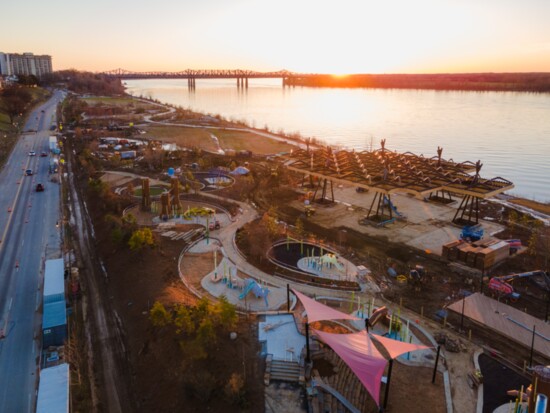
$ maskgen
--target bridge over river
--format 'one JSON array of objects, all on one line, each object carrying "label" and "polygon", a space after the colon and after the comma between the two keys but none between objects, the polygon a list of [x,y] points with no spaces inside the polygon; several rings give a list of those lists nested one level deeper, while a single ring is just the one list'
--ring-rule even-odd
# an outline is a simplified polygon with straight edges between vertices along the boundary
[{"label": "bridge over river", "polygon": [[195,88],[196,79],[236,79],[238,87],[248,87],[248,79],[257,78],[281,78],[283,86],[287,85],[291,79],[320,76],[317,74],[308,74],[296,73],[284,70],[269,72],[259,72],[247,70],[196,70],[188,69],[183,71],[175,72],[152,71],[148,72],[135,72],[122,69],[117,69],[109,71],[101,73],[114,78],[125,79],[187,79],[189,88]]}]

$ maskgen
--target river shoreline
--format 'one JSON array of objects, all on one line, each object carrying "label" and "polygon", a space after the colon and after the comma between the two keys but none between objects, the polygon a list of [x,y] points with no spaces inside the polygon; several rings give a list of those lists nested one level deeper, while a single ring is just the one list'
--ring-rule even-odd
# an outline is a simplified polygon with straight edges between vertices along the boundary
[{"label": "river shoreline", "polygon": [[449,91],[479,91],[550,93],[550,73],[461,73],[459,74],[354,74],[341,76],[327,75],[310,75],[306,77],[294,76],[284,80],[284,84],[289,86],[344,88],[398,89],[411,89]]},{"label": "river shoreline", "polygon": [[[237,125],[232,122],[228,121],[226,125],[201,125],[155,121],[148,116],[145,121],[150,124],[167,125],[188,128],[220,129],[245,132],[292,145],[304,149],[309,145],[313,148],[319,147],[322,143],[312,139],[308,144],[308,139],[296,134],[293,137],[286,134],[278,134],[267,130]],[[550,203],[543,203],[525,198],[512,195],[503,194],[492,201],[494,201],[532,216],[542,221],[546,225],[550,225]],[[142,97],[137,97],[127,94],[130,98],[156,104],[167,109],[167,113],[175,111],[178,107],[174,105],[156,100]],[[200,115],[208,115],[204,113],[192,111],[194,113]]]}]

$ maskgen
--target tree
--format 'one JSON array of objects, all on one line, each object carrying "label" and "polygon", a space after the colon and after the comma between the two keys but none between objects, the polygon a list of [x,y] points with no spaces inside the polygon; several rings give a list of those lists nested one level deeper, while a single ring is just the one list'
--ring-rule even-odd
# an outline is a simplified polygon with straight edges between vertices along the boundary
[{"label": "tree", "polygon": [[139,229],[134,231],[131,236],[128,242],[130,249],[135,250],[140,250],[146,246],[154,246],[155,245],[153,234],[150,228]]},{"label": "tree", "polygon": [[238,318],[236,311],[235,306],[228,301],[225,295],[222,295],[217,303],[215,308],[217,325],[226,331],[234,328],[237,322]]},{"label": "tree", "polygon": [[174,323],[177,328],[176,333],[192,334],[195,330],[195,325],[191,317],[191,313],[187,307],[183,305],[177,306],[176,313],[174,319]]},{"label": "tree", "polygon": [[198,343],[199,343],[205,348],[210,346],[217,341],[217,336],[212,321],[208,318],[204,318],[201,322],[197,331],[197,335],[196,339]]},{"label": "tree", "polygon": [[11,86],[4,89],[1,94],[2,98],[3,98],[4,106],[12,124],[13,124],[16,117],[23,113],[25,109],[32,99],[32,96],[26,88],[18,86]]},{"label": "tree", "polygon": [[170,315],[166,309],[163,304],[158,301],[156,301],[150,311],[150,318],[153,325],[157,327],[163,327],[171,323],[172,319]]}]

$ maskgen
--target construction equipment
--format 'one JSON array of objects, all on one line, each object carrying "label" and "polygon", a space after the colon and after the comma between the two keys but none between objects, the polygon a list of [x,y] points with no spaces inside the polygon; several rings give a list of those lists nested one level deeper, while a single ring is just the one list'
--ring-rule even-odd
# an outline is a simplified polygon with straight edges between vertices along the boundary
[{"label": "construction equipment", "polygon": [[419,289],[421,285],[426,272],[423,266],[417,264],[414,268],[410,269],[408,279],[409,284],[410,284],[416,288],[414,289]]},{"label": "construction equipment", "polygon": [[478,224],[479,225],[468,226],[464,226],[460,235],[460,238],[466,241],[477,241],[483,238],[484,232],[483,228]]},{"label": "construction equipment", "polygon": [[520,298],[520,294],[516,292],[511,283],[517,280],[527,278],[534,283],[540,288],[547,291],[550,291],[550,277],[544,271],[538,270],[528,272],[506,275],[507,276],[494,277],[489,281],[488,288],[493,291],[505,297],[511,298],[512,300],[516,300]]}]

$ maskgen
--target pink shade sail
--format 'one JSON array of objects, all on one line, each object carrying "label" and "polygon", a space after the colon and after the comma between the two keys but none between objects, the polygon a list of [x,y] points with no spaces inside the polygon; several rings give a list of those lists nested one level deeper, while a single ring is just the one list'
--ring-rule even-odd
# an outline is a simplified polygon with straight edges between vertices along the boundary
[{"label": "pink shade sail", "polygon": [[357,333],[347,334],[335,334],[312,330],[323,342],[329,345],[350,368],[355,374],[378,405],[379,403],[381,380],[387,361],[376,348],[373,342],[364,330]]},{"label": "pink shade sail", "polygon": [[382,345],[386,350],[390,356],[391,359],[394,359],[405,353],[420,350],[431,348],[426,346],[403,342],[385,337],[380,335],[372,334],[370,336]]},{"label": "pink shade sail", "polygon": [[354,316],[333,309],[306,296],[293,289],[292,290],[293,292],[298,298],[302,303],[307,313],[308,323],[312,323],[316,321],[327,320],[337,320],[341,319],[356,320],[361,320]]}]

